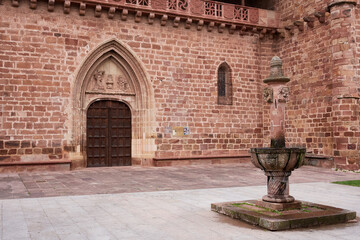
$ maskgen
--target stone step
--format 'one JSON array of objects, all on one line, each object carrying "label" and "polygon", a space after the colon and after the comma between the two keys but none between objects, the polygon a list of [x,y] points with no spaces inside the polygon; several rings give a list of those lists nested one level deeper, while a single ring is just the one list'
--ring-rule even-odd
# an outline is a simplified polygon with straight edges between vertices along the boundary
[{"label": "stone step", "polygon": [[24,172],[45,171],[70,171],[71,167],[71,161],[69,160],[51,160],[47,161],[40,161],[18,162],[0,162],[0,173],[11,173]]},{"label": "stone step", "polygon": [[226,155],[221,156],[217,155],[195,156],[186,157],[164,158],[153,158],[153,162],[154,166],[159,167],[171,166],[190,165],[198,165],[219,164],[242,163],[246,163],[250,162],[250,154],[240,154],[238,155]]},{"label": "stone step", "polygon": [[314,166],[318,167],[327,168],[331,168],[335,167],[334,161],[333,157],[328,156],[324,156],[311,154],[306,154],[304,162],[304,165]]}]

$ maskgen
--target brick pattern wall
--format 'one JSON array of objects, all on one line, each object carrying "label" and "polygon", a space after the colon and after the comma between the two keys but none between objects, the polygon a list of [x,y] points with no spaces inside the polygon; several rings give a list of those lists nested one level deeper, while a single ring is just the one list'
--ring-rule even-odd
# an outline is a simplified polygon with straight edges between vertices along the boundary
[{"label": "brick pattern wall", "polygon": [[333,22],[332,27],[333,46],[332,47],[334,67],[333,68],[333,81],[334,89],[333,93],[335,98],[333,104],[334,147],[335,149],[334,153],[336,165],[342,168],[353,169],[360,169],[360,164],[359,139],[360,133],[359,134],[360,121],[359,94],[358,90],[360,86],[359,77],[357,70],[358,61],[356,59],[356,55],[357,45],[355,41],[356,37],[356,24],[357,20],[356,9],[353,4],[344,3],[331,8],[331,17]]},{"label": "brick pattern wall", "polygon": [[[177,29],[171,40],[166,40],[168,51],[158,52],[157,56],[171,55],[173,60],[157,61],[161,66],[155,66],[160,69],[155,74],[154,88],[158,111],[157,116],[159,138],[155,141],[158,146],[157,157],[171,157],[195,155],[210,155],[237,154],[253,146],[262,145],[262,123],[260,103],[259,98],[261,94],[257,86],[259,81],[258,64],[257,41],[255,37],[246,36],[242,37],[225,35],[214,33],[205,38],[203,33],[183,37],[183,29]],[[233,91],[233,105],[217,105],[217,68],[225,60],[232,69]],[[165,129],[177,126],[189,127],[190,137],[175,137]],[[238,46],[239,41],[244,45]]]},{"label": "brick pattern wall", "polygon": [[[315,154],[333,156],[337,167],[352,169],[359,169],[359,119],[358,96],[359,81],[356,72],[352,70],[357,67],[354,51],[354,16],[346,8],[330,13],[325,13],[324,22],[320,23],[316,16],[313,29],[305,23],[303,31],[294,26],[294,22],[308,16],[312,16],[316,12],[323,12],[330,1],[278,1],[277,6],[284,26],[293,26],[292,30],[286,32],[286,36],[284,40],[279,41],[280,55],[284,62],[284,72],[291,80],[289,84],[291,92],[288,106],[287,133],[288,145],[301,145],[306,146],[308,150]],[[359,14],[356,19],[360,18]]]},{"label": "brick pattern wall", "polygon": [[[153,84],[156,106],[156,141],[157,149],[156,156],[161,157],[182,156],[205,154],[237,154],[251,147],[261,146],[263,142],[262,125],[261,92],[259,85],[261,69],[258,50],[259,43],[256,36],[222,33],[218,33],[216,27],[210,34],[205,27],[197,32],[195,24],[188,31],[181,23],[178,28],[174,28],[170,20],[165,27],[161,27],[158,19],[150,26],[145,16],[140,23],[136,23],[131,15],[123,22],[117,14],[112,21],[106,17],[105,11],[100,18],[95,18],[93,8],[88,8],[84,17],[79,16],[78,8],[72,8],[70,14],[64,15],[62,5],[56,5],[54,12],[48,12],[46,3],[38,2],[37,10],[30,10],[26,2],[21,2],[18,8],[10,7],[10,1],[4,1],[0,8],[0,80],[1,104],[0,161],[26,161],[34,158],[32,154],[44,158],[57,159],[64,158],[67,151],[75,150],[71,147],[72,105],[71,94],[77,71],[89,52],[103,42],[111,38],[116,38],[128,45],[142,61]],[[217,68],[225,60],[233,70],[233,105],[217,105]],[[189,126],[190,133],[189,137],[175,137],[167,133],[165,127]]]},{"label": "brick pattern wall", "polygon": [[359,99],[349,98],[345,98],[341,99],[337,99],[333,107],[333,112],[334,140],[334,144],[335,148],[334,153],[336,164],[339,168],[354,170],[360,168],[360,133],[359,129],[360,125],[360,103]]},{"label": "brick pattern wall", "polygon": [[290,95],[287,112],[286,137],[288,146],[301,146],[305,147],[314,154],[327,155],[333,155],[331,115],[332,109],[331,62],[330,35],[328,18],[325,23],[320,23],[316,18],[314,22],[314,28],[310,28],[305,23],[305,29],[301,31],[292,24],[294,22],[312,14],[320,9],[324,9],[327,5],[322,1],[317,1],[315,5],[313,1],[279,1],[277,6],[284,26],[293,25],[294,27],[292,31],[287,31],[285,38],[279,41],[280,56],[284,63],[284,74],[291,79],[288,85],[290,88]]}]

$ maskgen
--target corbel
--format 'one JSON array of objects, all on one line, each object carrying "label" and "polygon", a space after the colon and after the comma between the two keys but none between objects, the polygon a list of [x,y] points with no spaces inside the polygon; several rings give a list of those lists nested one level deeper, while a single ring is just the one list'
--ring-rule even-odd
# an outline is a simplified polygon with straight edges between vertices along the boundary
[{"label": "corbel", "polygon": [[150,25],[154,23],[155,14],[154,13],[150,13],[148,16],[148,22]]},{"label": "corbel", "polygon": [[113,19],[116,11],[116,8],[114,7],[110,7],[108,13],[108,17],[109,19]]},{"label": "corbel", "polygon": [[234,34],[234,33],[236,29],[236,25],[234,24],[232,24],[229,29],[229,34]]},{"label": "corbel", "polygon": [[37,7],[37,0],[30,0],[30,8],[32,9],[36,9]]},{"label": "corbel", "polygon": [[100,16],[101,18],[102,8],[102,7],[99,3],[97,6],[96,4],[95,10],[95,14],[94,12],[95,17],[99,18]]},{"label": "corbel", "polygon": [[176,17],[174,18],[173,27],[177,28],[179,26],[180,18],[181,17]]},{"label": "corbel", "polygon": [[294,27],[290,25],[291,26],[285,26],[285,30],[290,31],[288,32],[292,35],[294,35]]},{"label": "corbel", "polygon": [[300,30],[298,31],[302,31],[300,32],[304,31],[304,22],[302,21],[296,21],[293,23],[294,25],[295,26]]},{"label": "corbel", "polygon": [[314,21],[315,21],[314,17],[308,16],[306,17],[303,18],[303,19],[307,24],[309,28],[314,28]]},{"label": "corbel", "polygon": [[161,26],[165,26],[167,22],[168,18],[168,15],[163,15],[161,18],[161,23],[160,21]]},{"label": "corbel", "polygon": [[53,12],[54,10],[55,0],[48,0],[48,10],[49,12]]},{"label": "corbel", "polygon": [[86,12],[86,3],[80,3],[79,11],[79,15],[82,16],[84,16]]},{"label": "corbel", "polygon": [[64,5],[64,11],[63,9],[64,14],[69,14],[70,13],[70,9],[71,3],[69,0],[65,0]]},{"label": "corbel", "polygon": [[257,27],[253,27],[250,31],[250,35],[253,36],[257,34],[258,34],[259,29]]},{"label": "corbel", "polygon": [[126,21],[127,19],[128,14],[128,10],[127,9],[123,9],[121,15],[121,20]]},{"label": "corbel", "polygon": [[315,11],[314,16],[319,19],[317,20],[321,23],[325,23],[325,12],[318,12],[320,11],[316,12]]},{"label": "corbel", "polygon": [[212,31],[215,25],[215,22],[210,22],[208,25],[207,31],[210,32]]},{"label": "corbel", "polygon": [[185,28],[188,29],[190,29],[191,28],[192,20],[193,19],[189,18],[186,20]]},{"label": "corbel", "polygon": [[271,30],[269,36],[270,39],[273,39],[274,38],[277,31],[275,30]]},{"label": "corbel", "polygon": [[11,6],[12,5],[14,7],[18,7],[19,5],[19,1],[17,0],[12,0]]},{"label": "corbel", "polygon": [[247,27],[246,26],[242,26],[239,33],[240,35],[244,35],[247,29]]},{"label": "corbel", "polygon": [[223,33],[225,26],[225,24],[223,23],[221,23],[218,28],[218,32],[221,33]]},{"label": "corbel", "polygon": [[197,25],[197,29],[198,31],[202,30],[202,29],[204,25],[204,21],[203,20],[199,20],[198,24]]},{"label": "corbel", "polygon": [[267,29],[265,28],[261,30],[260,29],[259,39],[263,39],[265,36],[267,32]]},{"label": "corbel", "polygon": [[278,33],[279,34],[281,38],[285,38],[285,30],[283,29],[276,29],[276,33]]},{"label": "corbel", "polygon": [[141,21],[142,13],[141,11],[136,11],[135,18],[135,22],[138,23]]}]

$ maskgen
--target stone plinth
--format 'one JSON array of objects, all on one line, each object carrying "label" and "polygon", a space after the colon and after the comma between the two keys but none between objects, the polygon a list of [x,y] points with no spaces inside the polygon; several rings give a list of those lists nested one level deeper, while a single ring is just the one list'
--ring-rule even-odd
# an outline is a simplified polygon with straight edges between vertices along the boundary
[{"label": "stone plinth", "polygon": [[356,212],[324,205],[301,201],[299,201],[301,208],[281,210],[276,210],[265,207],[259,204],[264,201],[252,200],[246,201],[219,203],[215,203],[211,205],[211,210],[231,217],[235,219],[238,219],[257,226],[274,231],[317,226],[322,225],[327,225],[347,222],[356,218]]}]

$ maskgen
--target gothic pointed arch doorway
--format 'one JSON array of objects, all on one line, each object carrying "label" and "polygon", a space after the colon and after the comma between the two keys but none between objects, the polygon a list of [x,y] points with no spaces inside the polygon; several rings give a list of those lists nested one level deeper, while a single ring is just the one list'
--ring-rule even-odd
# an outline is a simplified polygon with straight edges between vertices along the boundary
[{"label": "gothic pointed arch doorway", "polygon": [[[125,165],[142,164],[153,158],[156,149],[154,136],[155,128],[155,112],[154,95],[150,79],[143,65],[130,48],[116,39],[112,39],[100,45],[91,52],[79,69],[74,83],[73,92],[73,118],[72,141],[76,153],[83,162],[83,166],[102,166]],[[103,111],[108,113],[112,111],[126,111],[130,121],[130,142],[130,154],[126,152],[127,158],[124,164],[119,160],[112,161],[111,151],[114,150],[113,155],[118,155],[119,149],[113,149],[111,146],[112,142],[110,139],[106,140],[102,150],[108,152],[104,159],[96,159],[98,154],[92,151],[93,145],[100,146],[96,141],[93,136],[89,137],[92,131],[88,129],[94,127],[89,125],[90,121],[96,122],[97,114],[101,115]],[[91,114],[95,114],[92,119]]]}]

